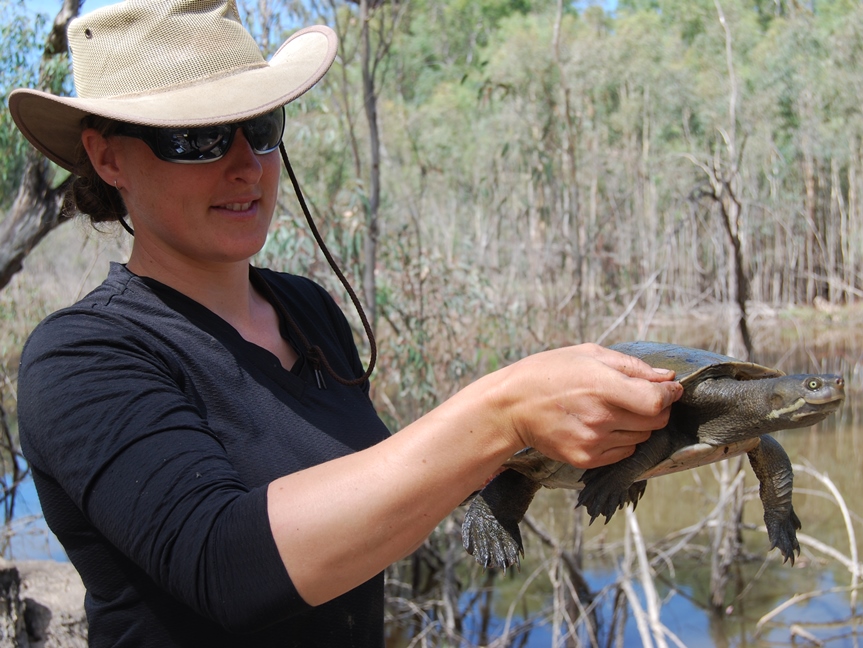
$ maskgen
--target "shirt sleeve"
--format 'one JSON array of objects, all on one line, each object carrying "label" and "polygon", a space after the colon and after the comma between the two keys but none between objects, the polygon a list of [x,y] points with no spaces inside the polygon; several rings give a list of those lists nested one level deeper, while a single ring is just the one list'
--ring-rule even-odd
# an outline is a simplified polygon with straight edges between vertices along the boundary
[{"label": "shirt sleeve", "polygon": [[95,313],[55,317],[36,330],[25,348],[19,378],[19,419],[22,447],[29,462],[58,482],[93,527],[163,588],[196,611],[233,631],[246,633],[310,608],[296,591],[281,560],[269,526],[265,487],[247,488],[234,469],[220,441],[207,426],[206,413],[182,369],[167,353],[160,354],[106,315]]}]

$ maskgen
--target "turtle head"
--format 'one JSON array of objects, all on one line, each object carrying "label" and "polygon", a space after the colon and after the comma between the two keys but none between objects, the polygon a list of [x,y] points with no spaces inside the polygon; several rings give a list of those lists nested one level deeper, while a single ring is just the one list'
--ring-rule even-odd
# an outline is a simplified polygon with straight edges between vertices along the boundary
[{"label": "turtle head", "polygon": [[840,376],[828,374],[800,374],[771,379],[772,391],[770,398],[771,410],[767,418],[783,423],[785,428],[805,427],[819,422],[838,409],[844,400],[844,379]]}]

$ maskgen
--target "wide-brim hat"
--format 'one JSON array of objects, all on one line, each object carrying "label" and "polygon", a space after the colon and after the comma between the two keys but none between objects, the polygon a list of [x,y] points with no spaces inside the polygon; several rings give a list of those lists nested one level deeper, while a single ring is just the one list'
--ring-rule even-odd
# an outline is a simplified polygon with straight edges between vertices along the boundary
[{"label": "wide-brim hat", "polygon": [[335,58],[338,38],[330,28],[318,24],[295,32],[267,62],[250,33],[242,26],[234,0],[126,0],[71,20],[67,33],[72,60],[76,97],[62,97],[33,89],[16,89],[9,97],[10,114],[25,137],[48,158],[73,173],[82,128],[81,121],[86,115],[97,115],[124,122],[160,127],[208,125],[237,122],[269,112],[307,92],[327,71]]}]

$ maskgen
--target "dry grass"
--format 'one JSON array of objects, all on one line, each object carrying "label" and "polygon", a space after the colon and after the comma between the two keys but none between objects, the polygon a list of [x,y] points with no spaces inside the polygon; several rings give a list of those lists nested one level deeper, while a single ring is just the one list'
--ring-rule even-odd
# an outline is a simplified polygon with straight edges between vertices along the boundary
[{"label": "dry grass", "polygon": [[0,293],[0,356],[5,381],[4,404],[10,414],[15,412],[15,381],[21,349],[29,334],[42,319],[53,311],[73,303],[101,282],[107,273],[109,261],[124,261],[128,253],[128,237],[121,231],[97,232],[82,220],[74,220],[54,230],[26,257],[23,268]]},{"label": "dry grass", "polygon": [[[615,580],[584,598],[584,582],[573,574],[570,516],[546,536],[548,541],[521,576],[480,573],[460,546],[457,511],[412,561],[395,566],[389,575],[389,628],[403,638],[392,645],[464,646],[482,636],[491,646],[520,645],[539,624],[551,628],[555,645],[612,645],[620,638],[626,618],[633,619],[642,639],[660,645],[680,645],[662,611],[677,590],[675,572],[687,563],[703,561],[708,553],[703,535],[717,524],[708,507],[698,524],[673,527],[665,517],[660,540],[652,528],[650,539],[640,531],[654,525],[646,505],[637,518],[626,514],[626,531],[620,539],[595,530],[587,535],[584,559],[594,565],[609,561],[618,566]],[[425,295],[428,311],[440,313],[422,319],[420,342],[411,338],[412,330],[389,331],[389,323],[382,323],[379,340],[386,363],[377,372],[379,411],[390,412],[395,423],[417,415],[483,371],[499,366],[538,348],[576,341],[546,313],[483,303],[482,293],[495,294],[492,277],[487,285],[475,287],[454,304],[443,287]],[[0,294],[0,348],[5,364],[7,409],[14,411],[14,373],[22,344],[33,327],[48,313],[74,302],[105,278],[109,262],[127,258],[130,240],[122,231],[98,233],[79,220],[53,231],[26,260],[25,267]],[[791,369],[817,368],[844,373],[848,381],[849,399],[860,403],[863,390],[863,304],[828,307],[822,304],[815,308],[772,308],[755,304],[752,323],[757,347],[765,354],[757,360]],[[628,318],[594,323],[597,332],[616,322],[611,338],[647,337],[722,350],[721,307],[709,306],[698,311],[675,312],[670,309],[646,316],[634,308]],[[859,641],[860,559],[853,547],[855,522],[847,522],[852,548],[841,551],[843,560],[809,561],[813,568],[847,574],[843,588],[850,600],[849,618],[839,624],[837,634],[849,633]],[[777,628],[776,619],[785,608],[805,602],[799,597],[763,614],[761,628]],[[390,268],[393,301],[411,294],[399,286],[398,268]],[[810,624],[797,624],[787,631],[799,639],[817,630]],[[505,626],[479,633],[473,624],[489,622],[494,616]],[[826,544],[807,535],[801,542],[821,555]],[[417,383],[417,367],[431,375]],[[823,595],[817,588],[807,593],[811,599]],[[752,524],[748,534],[760,532]],[[855,411],[849,420],[860,420]],[[404,361],[413,354],[414,364]],[[489,311],[499,316],[488,320]]]}]

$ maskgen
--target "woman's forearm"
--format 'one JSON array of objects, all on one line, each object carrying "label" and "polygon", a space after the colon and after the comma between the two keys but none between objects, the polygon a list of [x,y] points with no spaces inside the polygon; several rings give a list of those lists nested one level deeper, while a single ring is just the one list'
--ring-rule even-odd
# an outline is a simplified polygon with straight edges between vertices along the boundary
[{"label": "woman's forearm", "polygon": [[414,549],[445,517],[519,449],[531,445],[553,458],[586,468],[607,464],[624,458],[655,429],[665,426],[671,404],[683,391],[670,372],[658,373],[641,361],[594,345],[581,345],[534,355],[477,381],[428,414],[375,447],[275,480],[268,489],[268,506],[271,528],[283,561],[299,593],[309,604],[318,605],[360,584]]},{"label": "woman's forearm", "polygon": [[372,448],[292,474],[271,483],[268,492],[270,523],[283,561],[297,589],[307,602],[315,606],[343,593],[383,570],[386,566],[412,552],[447,515],[481,485],[491,473],[519,447],[519,442],[487,414],[493,407],[489,380],[470,386],[433,411]]}]

